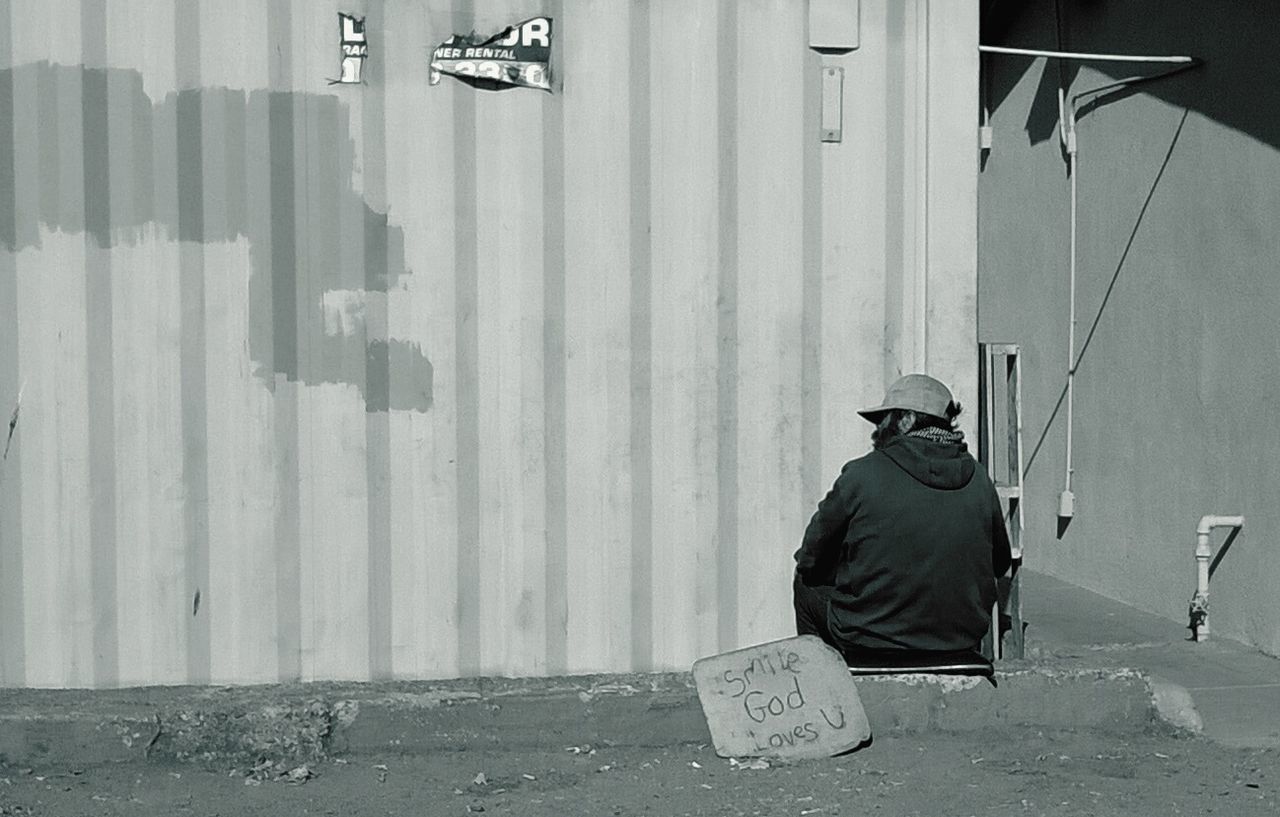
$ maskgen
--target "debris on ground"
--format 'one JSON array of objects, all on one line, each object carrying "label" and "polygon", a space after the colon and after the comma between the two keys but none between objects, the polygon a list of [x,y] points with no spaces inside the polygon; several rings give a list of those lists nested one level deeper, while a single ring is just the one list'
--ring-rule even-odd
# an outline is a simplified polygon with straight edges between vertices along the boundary
[{"label": "debris on ground", "polygon": [[[269,760],[261,760],[244,773],[244,786],[257,786],[264,782],[275,781],[300,785],[318,776],[314,770],[306,764],[290,767],[283,763]],[[229,772],[229,776],[234,777],[241,773],[234,769]],[[174,772],[175,780],[178,775]]]},{"label": "debris on ground", "polygon": [[763,758],[757,758],[746,762],[740,761],[736,758],[729,758],[729,765],[732,770],[765,770],[770,768],[770,762]]},{"label": "debris on ground", "polygon": [[317,776],[308,766],[304,764],[291,769],[283,774],[282,779],[290,783],[297,784],[301,784]]}]

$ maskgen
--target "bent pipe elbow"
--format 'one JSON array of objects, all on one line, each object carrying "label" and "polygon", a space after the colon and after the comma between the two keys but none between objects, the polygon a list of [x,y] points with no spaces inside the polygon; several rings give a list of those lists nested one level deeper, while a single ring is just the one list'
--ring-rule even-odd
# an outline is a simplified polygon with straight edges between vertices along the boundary
[{"label": "bent pipe elbow", "polygon": [[1199,521],[1197,528],[1197,534],[1200,536],[1207,536],[1214,528],[1223,527],[1242,528],[1244,523],[1244,516],[1232,516],[1204,515]]}]

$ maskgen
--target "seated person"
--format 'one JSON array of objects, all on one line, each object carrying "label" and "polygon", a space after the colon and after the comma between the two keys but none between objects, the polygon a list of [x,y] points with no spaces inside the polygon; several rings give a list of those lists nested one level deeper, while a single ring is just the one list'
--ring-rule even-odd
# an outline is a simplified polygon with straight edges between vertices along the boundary
[{"label": "seated person", "polygon": [[948,663],[963,655],[973,660],[990,625],[997,594],[996,579],[1010,569],[1011,555],[1001,502],[988,475],[970,455],[954,421],[961,411],[944,384],[924,374],[909,374],[891,385],[881,406],[858,412],[875,426],[872,452],[847,464],[809,523],[797,554],[794,593],[797,633],[816,635],[841,652],[851,666],[914,667]]}]

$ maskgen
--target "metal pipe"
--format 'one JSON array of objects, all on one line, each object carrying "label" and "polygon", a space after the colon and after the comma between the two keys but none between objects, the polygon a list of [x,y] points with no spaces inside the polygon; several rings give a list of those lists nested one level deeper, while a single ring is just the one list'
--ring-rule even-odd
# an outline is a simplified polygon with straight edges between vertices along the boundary
[{"label": "metal pipe", "polygon": [[1224,516],[1206,515],[1201,518],[1197,526],[1197,542],[1195,550],[1195,558],[1197,562],[1197,588],[1190,605],[1191,626],[1195,641],[1200,642],[1208,640],[1210,633],[1208,610],[1211,549],[1209,543],[1209,537],[1212,530],[1221,527],[1236,529],[1243,528],[1244,516]]},{"label": "metal pipe", "polygon": [[1073,463],[1074,381],[1077,365],[1075,347],[1076,314],[1078,209],[1077,202],[1077,158],[1074,112],[1072,107],[1071,120],[1067,133],[1067,148],[1070,184],[1069,300],[1067,394],[1066,399],[1066,445],[1064,489],[1060,497],[1059,517],[1069,519],[1074,515],[1074,495],[1072,491]]},{"label": "metal pipe", "polygon": [[1022,56],[1091,61],[1144,63],[1171,63],[1184,64],[1194,62],[1194,58],[1187,56],[1165,56],[1131,55],[1071,52],[984,45],[978,45],[979,52]]},{"label": "metal pipe", "polygon": [[1202,517],[1197,527],[1197,535],[1208,535],[1214,528],[1223,527],[1241,528],[1244,523],[1244,516],[1219,516],[1207,515]]}]

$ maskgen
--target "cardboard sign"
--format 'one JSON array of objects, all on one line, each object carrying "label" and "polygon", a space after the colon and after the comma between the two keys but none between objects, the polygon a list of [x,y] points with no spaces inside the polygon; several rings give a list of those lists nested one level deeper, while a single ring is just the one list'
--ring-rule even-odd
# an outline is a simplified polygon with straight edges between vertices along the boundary
[{"label": "cardboard sign", "polygon": [[816,758],[834,755],[857,747],[870,737],[870,728],[853,679],[839,653],[815,636],[798,636],[698,660],[693,667],[694,680],[718,756],[724,757]]}]

